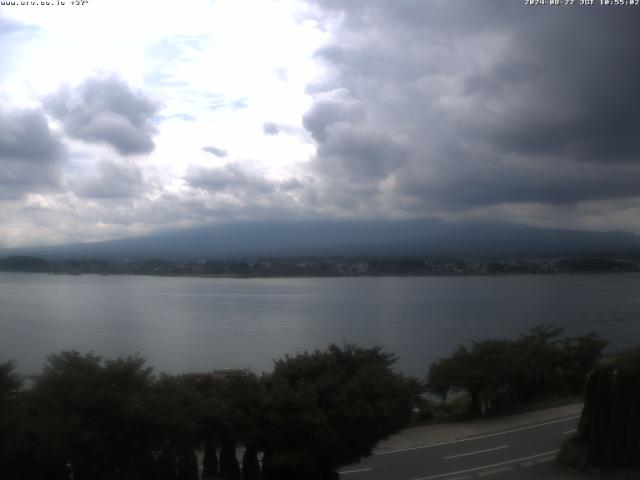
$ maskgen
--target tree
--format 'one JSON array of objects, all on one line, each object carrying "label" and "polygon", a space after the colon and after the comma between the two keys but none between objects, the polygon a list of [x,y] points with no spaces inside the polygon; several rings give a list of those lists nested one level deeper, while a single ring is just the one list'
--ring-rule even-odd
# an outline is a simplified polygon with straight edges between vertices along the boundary
[{"label": "tree", "polygon": [[326,477],[334,469],[369,455],[378,442],[403,428],[410,420],[415,392],[413,383],[391,369],[396,357],[383,352],[380,347],[363,349],[350,345],[341,348],[332,344],[327,350],[301,354],[276,361],[273,373],[263,379],[266,392],[265,409],[261,424],[262,431],[267,433],[260,446],[264,450],[263,471],[264,478],[306,478],[310,479]]},{"label": "tree", "polygon": [[216,449],[215,442],[211,435],[207,435],[205,438],[205,443],[203,461],[203,472],[202,476],[203,480],[214,480],[219,478],[218,473],[218,461]]},{"label": "tree", "polygon": [[17,430],[21,424],[20,420],[21,414],[19,402],[19,397],[22,385],[22,378],[14,372],[15,366],[13,362],[0,363],[0,478],[11,478],[16,474],[19,436]]},{"label": "tree", "polygon": [[203,416],[203,398],[195,386],[192,376],[188,375],[179,375],[175,376],[163,374],[152,384],[151,393],[147,404],[149,413],[154,420],[154,428],[152,448],[163,464],[162,474],[164,479],[189,479],[193,474],[195,457],[194,453],[196,449],[203,441],[203,431],[201,427],[201,423]]},{"label": "tree", "polygon": [[508,341],[489,340],[481,342],[472,342],[471,349],[460,345],[455,353],[450,357],[438,360],[430,368],[427,385],[428,389],[433,393],[445,398],[450,391],[456,392],[465,391],[470,394],[470,413],[475,414],[481,413],[481,399],[495,403],[500,396],[506,396],[513,381],[512,346]]},{"label": "tree", "polygon": [[563,360],[559,367],[559,382],[567,394],[573,395],[582,393],[585,387],[585,380],[591,370],[602,356],[603,351],[608,342],[593,332],[580,337],[574,338],[563,339],[561,343],[562,353]]},{"label": "tree", "polygon": [[431,364],[429,371],[426,385],[429,392],[439,397],[445,402],[450,393],[456,393],[466,388],[464,380],[462,376],[467,371],[470,364],[469,351],[465,346],[459,345],[456,350],[451,356],[439,359]]},{"label": "tree", "polygon": [[257,450],[256,446],[252,445],[248,445],[245,450],[243,457],[242,470],[242,480],[260,480],[260,466],[258,460],[257,454]]},{"label": "tree", "polygon": [[88,479],[95,480],[117,475],[122,477],[136,475],[132,478],[145,478],[151,468],[153,459],[151,453],[154,442],[155,420],[147,408],[150,390],[153,380],[152,369],[144,366],[144,359],[131,357],[105,361],[92,354],[82,355],[77,352],[63,352],[49,357],[42,374],[36,377],[29,399],[30,407],[31,456],[34,463],[45,465],[47,469],[60,471],[70,464],[74,477],[79,480]]},{"label": "tree", "polygon": [[177,471],[177,480],[199,480],[197,458],[195,452],[192,448],[187,448],[178,454]]},{"label": "tree", "polygon": [[[198,419],[198,426],[205,444],[205,456],[206,476],[214,477],[219,464],[219,473],[221,478],[235,480],[240,478],[241,474],[235,448],[238,443],[245,445],[250,453],[255,452],[258,439],[262,437],[259,431],[259,420],[263,412],[264,391],[256,375],[246,370],[230,370],[211,375],[190,376],[201,399],[201,404]],[[215,455],[215,441],[221,444],[219,463]]]},{"label": "tree", "polygon": [[513,342],[514,350],[513,360],[519,371],[516,388],[519,399],[526,402],[531,400],[545,391],[558,389],[557,379],[558,375],[558,370],[564,362],[564,357],[558,337],[566,328],[549,325],[541,325],[532,328],[527,334],[521,334],[520,338]]},{"label": "tree", "polygon": [[46,259],[38,257],[28,256],[19,256],[10,256],[0,261],[0,270],[8,271],[29,272],[45,272],[50,270],[50,266]]},{"label": "tree", "polygon": [[[203,480],[214,480],[219,478],[219,466],[217,450],[217,445],[221,439],[222,428],[221,423],[221,416],[219,410],[222,394],[222,381],[211,374],[188,374],[180,376],[180,382],[182,386],[177,389],[184,394],[188,393],[190,398],[179,401],[181,409],[186,405],[189,411],[184,413],[183,419],[188,419],[190,444],[195,448],[196,444],[204,445],[203,468],[202,476]],[[176,419],[179,423],[181,419]]]},{"label": "tree", "polygon": [[446,399],[447,393],[464,391],[470,395],[470,414],[482,413],[481,402],[497,410],[518,402],[526,402],[547,394],[573,394],[581,392],[587,375],[601,356],[606,341],[594,333],[574,338],[558,338],[565,328],[541,324],[515,340],[487,340],[471,343],[471,347],[461,346],[449,357],[441,358],[430,366],[426,388],[432,393]]},{"label": "tree", "polygon": [[220,455],[220,475],[223,480],[241,480],[241,473],[236,454],[236,442],[229,434],[225,434],[222,443]]}]

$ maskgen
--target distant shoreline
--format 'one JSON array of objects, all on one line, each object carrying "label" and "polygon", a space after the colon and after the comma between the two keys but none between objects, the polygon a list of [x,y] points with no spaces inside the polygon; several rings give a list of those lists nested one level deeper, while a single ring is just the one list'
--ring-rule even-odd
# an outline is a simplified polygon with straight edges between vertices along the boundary
[{"label": "distant shoreline", "polygon": [[42,273],[57,275],[72,275],[93,274],[106,276],[111,275],[142,275],[180,277],[239,278],[360,277],[410,277],[544,275],[564,273],[607,273],[640,272],[640,258],[583,257],[573,258],[467,259],[455,258],[375,257],[293,258],[281,258],[180,261],[168,261],[160,259],[145,259],[141,260],[127,259],[108,260],[100,259],[71,259],[55,261],[40,257],[26,256],[13,256],[0,260],[0,271]]},{"label": "distant shoreline", "polygon": [[61,273],[30,271],[0,270],[1,273],[35,274],[66,277],[90,276],[101,277],[126,277],[180,278],[225,279],[275,279],[298,278],[463,278],[496,277],[519,277],[542,276],[575,275],[616,275],[640,273],[640,271],[572,271],[537,273],[480,273],[458,274],[453,273],[433,274],[395,274],[391,273],[379,274],[320,274],[316,275],[302,274],[276,275],[249,275],[227,274],[173,274],[131,273],[124,272],[105,275],[93,272],[73,273]]}]

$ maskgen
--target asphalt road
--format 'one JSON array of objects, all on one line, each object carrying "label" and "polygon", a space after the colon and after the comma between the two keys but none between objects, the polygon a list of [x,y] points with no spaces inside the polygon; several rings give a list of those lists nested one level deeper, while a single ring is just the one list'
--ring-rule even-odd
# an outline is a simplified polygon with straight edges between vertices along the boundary
[{"label": "asphalt road", "polygon": [[579,415],[545,421],[541,423],[476,436],[453,441],[378,452],[359,464],[341,470],[341,480],[467,480],[495,476],[506,478],[517,478],[518,469],[535,466],[553,460],[557,454],[561,445],[575,430],[579,420]]}]

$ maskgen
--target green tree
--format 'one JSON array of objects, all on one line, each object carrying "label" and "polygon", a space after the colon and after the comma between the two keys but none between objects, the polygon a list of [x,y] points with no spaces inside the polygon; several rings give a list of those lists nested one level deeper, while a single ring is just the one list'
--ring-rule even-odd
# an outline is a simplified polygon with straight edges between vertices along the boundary
[{"label": "green tree", "polygon": [[0,363],[0,478],[13,478],[17,473],[17,458],[19,454],[19,444],[20,432],[17,431],[21,426],[21,419],[23,418],[19,403],[21,390],[23,381],[19,375],[15,373],[15,366],[13,362]]},{"label": "green tree", "polygon": [[414,384],[391,369],[396,358],[379,348],[363,349],[348,345],[342,348],[332,345],[327,350],[301,354],[276,361],[273,373],[263,379],[266,391],[266,400],[261,425],[262,432],[268,432],[260,446],[264,450],[263,475],[267,478],[287,479],[292,478],[322,478],[334,469],[369,455],[378,442],[406,426],[410,419],[415,395]]},{"label": "green tree", "polygon": [[189,432],[186,436],[187,441],[194,446],[199,445],[204,447],[203,464],[203,470],[202,474],[203,480],[213,480],[219,478],[219,464],[217,450],[217,446],[220,442],[222,437],[222,416],[219,411],[223,394],[222,390],[223,384],[222,380],[211,374],[188,374],[179,376],[181,385],[177,390],[190,397],[181,403],[179,410],[186,405],[189,411],[181,413],[176,422],[187,420]]},{"label": "green tree", "polygon": [[148,397],[153,380],[152,369],[145,367],[143,358],[133,357],[104,361],[99,357],[92,354],[82,355],[77,352],[63,352],[58,355],[50,356],[41,374],[36,377],[29,397],[30,407],[31,454],[33,462],[58,471],[70,465],[75,479],[130,478],[145,478],[151,469],[153,460],[151,453],[155,431],[155,420],[148,410]]},{"label": "green tree", "polygon": [[236,440],[227,433],[223,437],[220,455],[220,477],[224,480],[241,480],[241,473],[239,464],[236,455],[236,446],[237,448]]},{"label": "green tree", "polygon": [[482,411],[482,403],[495,409],[501,409],[518,402],[527,402],[544,395],[557,394],[574,394],[581,391],[587,375],[601,356],[606,341],[594,333],[574,338],[559,338],[565,328],[550,325],[542,325],[533,328],[527,333],[514,340],[487,340],[471,343],[471,347],[459,346],[451,356],[439,359],[431,365],[427,380],[427,390],[444,399],[451,392],[467,392],[470,398],[470,413],[477,414]]},{"label": "green tree", "polygon": [[207,435],[205,438],[205,442],[203,460],[203,472],[202,476],[203,480],[214,480],[219,478],[218,473],[218,461],[215,442],[212,435]]},{"label": "green tree", "polygon": [[187,479],[193,475],[195,458],[193,453],[204,440],[202,425],[204,407],[202,394],[196,389],[193,376],[189,375],[170,375],[162,374],[152,385],[148,406],[149,414],[154,418],[153,450],[155,454],[161,461],[162,469],[158,474],[167,479]]},{"label": "green tree", "polygon": [[433,393],[445,398],[449,392],[455,392],[466,391],[470,397],[469,413],[476,414],[481,413],[481,401],[495,403],[500,398],[508,397],[514,375],[513,368],[513,348],[511,342],[498,340],[489,340],[480,342],[473,342],[470,348],[459,346],[455,353],[450,357],[438,360],[431,365],[428,377],[427,388]]},{"label": "green tree", "polygon": [[526,334],[521,334],[520,338],[513,342],[514,352],[512,360],[518,372],[516,389],[519,399],[526,402],[547,391],[558,389],[558,369],[564,364],[564,356],[561,347],[561,340],[557,337],[565,331],[564,327],[558,327],[551,325],[541,325],[533,328]]},{"label": "green tree", "polygon": [[243,457],[242,472],[242,480],[260,480],[260,467],[258,459],[257,450],[256,445],[251,444],[246,447]]},{"label": "green tree", "polygon": [[[263,403],[264,393],[263,388],[257,376],[249,371],[241,370],[232,370],[209,375],[201,375],[189,376],[200,398],[200,404],[197,422],[201,438],[205,445],[205,457],[203,463],[206,468],[206,477],[215,478],[219,465],[219,474],[222,479],[237,480],[241,474],[236,452],[236,445],[245,445],[249,454],[255,454],[257,443],[262,436],[259,430],[259,420],[263,412]],[[219,462],[215,455],[215,443],[221,445]]]},{"label": "green tree", "polygon": [[590,372],[602,356],[603,351],[608,342],[598,335],[593,332],[576,338],[563,339],[561,343],[563,361],[559,366],[558,384],[565,389],[565,393],[573,395],[582,393],[585,387],[585,380]]}]

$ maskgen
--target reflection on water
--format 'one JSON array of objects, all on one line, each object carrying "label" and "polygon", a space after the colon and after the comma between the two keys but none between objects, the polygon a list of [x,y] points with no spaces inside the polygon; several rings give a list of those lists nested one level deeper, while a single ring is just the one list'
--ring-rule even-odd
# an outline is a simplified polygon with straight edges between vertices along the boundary
[{"label": "reflection on water", "polygon": [[37,371],[47,355],[65,349],[91,350],[105,356],[140,354],[161,371],[175,372],[232,367],[250,367],[258,371],[270,369],[274,358],[306,349],[324,348],[328,343],[354,342],[362,346],[381,345],[399,355],[398,369],[423,377],[431,361],[450,352],[457,344],[486,338],[511,337],[541,322],[565,325],[571,336],[593,330],[609,339],[615,349],[632,347],[640,338],[640,274],[479,277],[221,279],[114,276],[64,276],[0,273],[0,360],[15,358],[22,373]]}]

